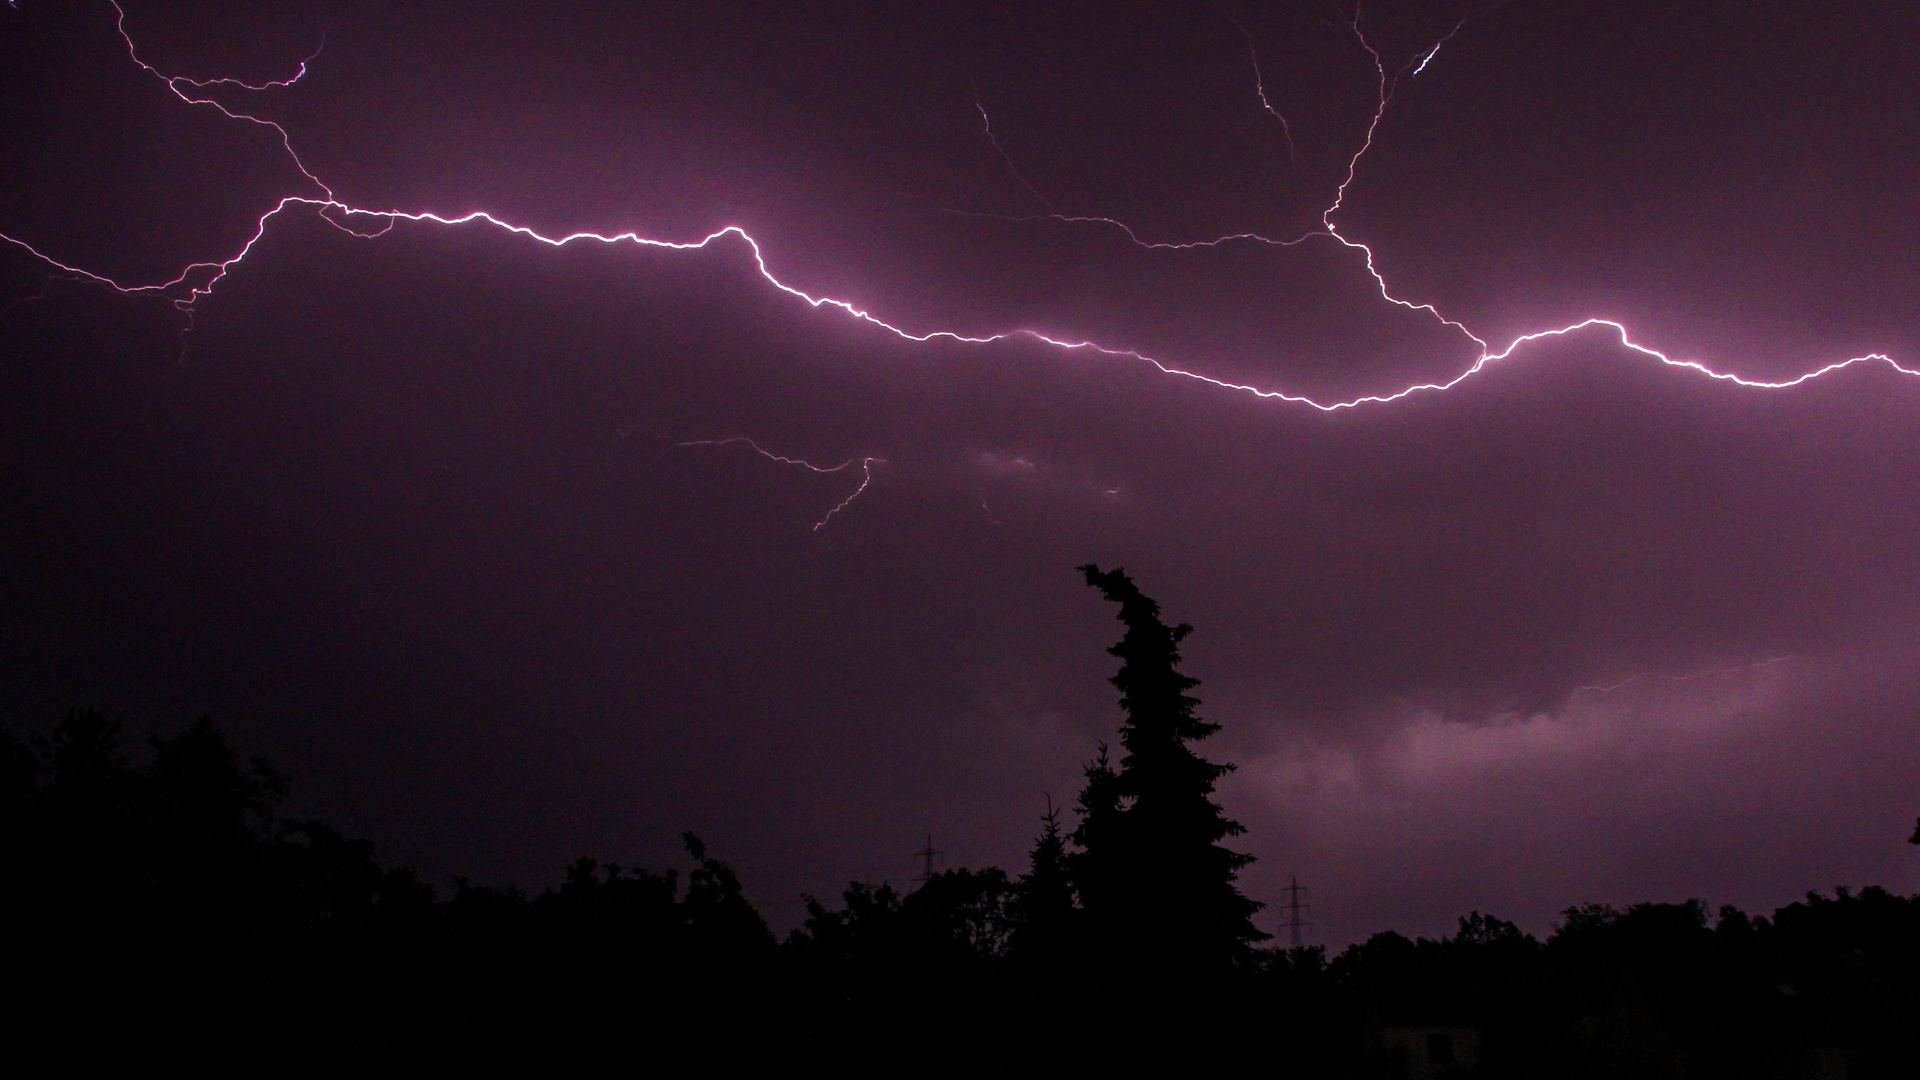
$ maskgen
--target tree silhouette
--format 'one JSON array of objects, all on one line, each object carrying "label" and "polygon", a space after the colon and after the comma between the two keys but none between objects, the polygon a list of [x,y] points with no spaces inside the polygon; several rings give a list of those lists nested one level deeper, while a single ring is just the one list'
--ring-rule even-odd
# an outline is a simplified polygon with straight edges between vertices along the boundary
[{"label": "tree silhouette", "polygon": [[1080,820],[1071,837],[1078,850],[1067,857],[1071,880],[1084,908],[1098,916],[1118,910],[1128,884],[1122,872],[1127,850],[1123,818],[1124,808],[1107,743],[1099,743],[1096,756],[1083,770],[1085,783],[1076,803]]},{"label": "tree silhouette", "polygon": [[689,875],[688,887],[681,906],[690,948],[709,968],[724,965],[732,970],[764,961],[773,951],[777,942],[764,919],[745,896],[736,872],[725,862],[708,856],[705,844],[692,832],[683,833],[684,846],[698,865]]},{"label": "tree silhouette", "polygon": [[1179,671],[1179,644],[1191,631],[1191,625],[1167,626],[1157,603],[1143,594],[1124,571],[1082,566],[1088,584],[1118,605],[1126,634],[1108,651],[1123,662],[1111,681],[1121,692],[1123,757],[1115,771],[1104,753],[1087,769],[1087,786],[1081,797],[1082,822],[1074,837],[1083,850],[1074,860],[1075,879],[1096,936],[1117,946],[1122,979],[1140,983],[1164,980],[1168,988],[1191,978],[1217,977],[1251,956],[1251,944],[1267,937],[1249,919],[1262,905],[1241,895],[1234,881],[1253,856],[1225,849],[1219,841],[1245,832],[1213,799],[1216,781],[1234,767],[1200,758],[1189,746],[1220,730],[1197,715],[1198,699],[1187,693],[1199,683]]},{"label": "tree silhouette", "polygon": [[0,909],[8,967],[0,991],[15,1072],[58,1074],[248,1060],[334,1073],[352,1068],[586,1067],[645,1045],[649,1061],[681,1059],[708,1072],[840,1068],[853,1057],[924,1052],[929,1018],[966,1036],[923,1071],[970,1076],[994,1069],[1061,1075],[1179,1075],[1278,1068],[1309,1076],[1381,1076],[1411,1062],[1407,1033],[1460,1031],[1478,1061],[1451,1075],[1513,1077],[1913,1075],[1920,1053],[1920,897],[1840,887],[1758,917],[1724,905],[1711,926],[1705,902],[1570,907],[1545,942],[1507,921],[1473,911],[1439,941],[1382,932],[1330,959],[1323,949],[1253,949],[1252,904],[1233,884],[1247,858],[1220,845],[1240,830],[1213,801],[1214,784],[1230,767],[1197,757],[1190,745],[1213,733],[1178,666],[1186,626],[1168,627],[1123,572],[1085,568],[1089,581],[1122,607],[1120,760],[1103,745],[1087,770],[1071,837],[1050,801],[1020,880],[994,867],[933,873],[912,893],[852,882],[838,911],[808,899],[806,924],[778,945],[732,869],[685,833],[692,869],[653,871],[581,858],[538,894],[461,880],[446,900],[409,868],[383,866],[374,844],[319,822],[278,818],[289,783],[265,761],[244,757],[208,719],[146,742],[152,755],[137,765],[121,753],[119,720],[76,709],[46,735],[23,740],[0,731]]},{"label": "tree silhouette", "polygon": [[1048,812],[1042,817],[1043,829],[1030,854],[1029,871],[1017,881],[1009,907],[1010,929],[1008,946],[1010,954],[1023,964],[1047,973],[1064,963],[1073,949],[1074,922],[1077,912],[1066,843],[1058,812],[1049,799]]}]

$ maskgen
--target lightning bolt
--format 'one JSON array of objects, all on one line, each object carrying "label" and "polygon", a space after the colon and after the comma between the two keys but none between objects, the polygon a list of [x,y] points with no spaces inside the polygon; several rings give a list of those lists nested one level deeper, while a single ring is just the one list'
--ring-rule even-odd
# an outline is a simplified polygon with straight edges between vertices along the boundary
[{"label": "lightning bolt", "polygon": [[824,529],[834,516],[847,508],[867,489],[872,480],[872,466],[877,463],[884,463],[884,459],[869,456],[861,459],[862,481],[856,489],[832,509],[818,522],[814,525],[812,531],[816,533]]},{"label": "lightning bolt", "polygon": [[1287,118],[1272,105],[1266,93],[1256,45],[1251,33],[1239,22],[1229,17],[1229,21],[1241,32],[1246,41],[1250,60],[1255,78],[1255,90],[1261,109],[1279,121],[1288,150],[1290,162],[1296,161],[1296,149],[1291,130],[1291,126]]},{"label": "lightning bolt", "polygon": [[[856,459],[850,458],[835,466],[820,466],[805,460],[775,453],[762,447],[753,438],[738,436],[718,439],[674,440],[663,435],[663,439],[680,448],[721,447],[745,445],[762,457],[777,463],[800,467],[818,474],[834,474],[848,469],[856,463]],[[819,532],[827,525],[834,515],[845,509],[867,489],[872,479],[871,465],[885,463],[885,459],[868,456],[858,460],[863,476],[861,483],[853,492],[835,506],[818,522],[814,524],[812,531]]]},{"label": "lightning bolt", "polygon": [[[1147,241],[1128,223],[1111,217],[1059,214],[1038,190],[1033,193],[1050,208],[1048,214],[1020,216],[974,213],[967,215],[1015,221],[1052,220],[1069,224],[1096,224],[1118,229],[1134,244],[1147,250],[1190,250],[1246,242],[1289,248],[1323,237],[1359,254],[1383,301],[1425,316],[1466,338],[1480,352],[1466,368],[1445,381],[1415,383],[1391,392],[1330,401],[1220,379],[1165,363],[1135,350],[1110,348],[1083,341],[1065,341],[1027,330],[999,336],[1025,335],[1064,349],[1092,349],[1106,355],[1143,361],[1170,375],[1197,380],[1227,390],[1329,412],[1395,402],[1415,395],[1450,390],[1511,355],[1522,346],[1595,328],[1611,331],[1623,348],[1669,367],[1686,369],[1716,380],[1755,389],[1783,390],[1855,365],[1877,363],[1906,376],[1920,376],[1920,371],[1903,365],[1885,353],[1870,353],[1834,362],[1791,378],[1775,381],[1751,379],[1713,368],[1699,360],[1679,358],[1633,340],[1622,321],[1594,316],[1560,327],[1521,334],[1497,350],[1461,322],[1443,314],[1435,305],[1395,296],[1368,245],[1343,234],[1334,220],[1377,133],[1402,76],[1416,77],[1477,14],[1462,19],[1429,50],[1390,75],[1380,53],[1365,36],[1357,6],[1348,28],[1371,62],[1376,75],[1376,104],[1359,148],[1350,156],[1345,176],[1321,216],[1321,228],[1282,240],[1255,233],[1236,233],[1199,241]],[[993,144],[1023,185],[1032,190],[996,139]],[[1272,112],[1259,79],[1256,55],[1256,93],[1263,107]]]},{"label": "lightning bolt", "polygon": [[990,524],[997,526],[1003,524],[994,514],[988,503],[984,487],[979,490],[979,501],[980,507],[987,517]]},{"label": "lightning bolt", "polygon": [[[1165,374],[1272,401],[1300,405],[1330,413],[1452,389],[1532,343],[1596,328],[1613,334],[1624,348],[1664,365],[1689,370],[1719,381],[1754,389],[1785,389],[1855,365],[1879,364],[1907,377],[1920,374],[1881,352],[1855,356],[1779,381],[1749,379],[1693,359],[1675,357],[1633,340],[1625,324],[1602,316],[1520,335],[1498,349],[1431,304],[1395,296],[1368,245],[1343,235],[1334,221],[1374,139],[1402,74],[1423,72],[1464,21],[1418,60],[1391,74],[1362,29],[1359,7],[1348,25],[1377,74],[1377,104],[1363,139],[1316,230],[1284,241],[1248,233],[1190,242],[1146,242],[1127,223],[1104,217],[1062,215],[1014,169],[1015,177],[1049,209],[1046,218],[1122,229],[1138,245],[1151,249],[1190,249],[1245,242],[1287,247],[1324,237],[1358,254],[1384,301],[1427,317],[1462,336],[1478,350],[1476,358],[1453,378],[1410,385],[1391,391],[1332,401],[1221,379],[1136,350],[1022,328],[979,334],[947,329],[917,330],[897,325],[849,301],[807,292],[775,275],[760,244],[741,227],[729,224],[695,240],[678,241],[647,237],[634,232],[548,235],[481,210],[449,215],[430,211],[357,207],[341,200],[300,158],[286,129],[281,124],[230,107],[203,92],[216,87],[256,92],[291,88],[305,77],[318,49],[288,78],[253,85],[234,79],[195,79],[165,74],[143,59],[125,25],[125,13],[116,0],[109,0],[118,15],[116,27],[132,62],[157,79],[186,105],[214,108],[230,119],[271,129],[311,192],[284,196],[258,219],[252,235],[229,258],[188,264],[170,280],[131,284],[60,260],[19,238],[0,232],[0,238],[61,274],[127,294],[163,297],[188,314],[250,253],[273,219],[293,209],[310,209],[334,227],[360,238],[380,237],[403,223],[451,226],[482,224],[555,248],[583,242],[624,243],[671,252],[699,251],[726,239],[744,245],[766,284],[817,309],[830,309],[914,343],[941,340],[978,345],[1025,338],[1062,350],[1148,364]],[[817,530],[867,488],[876,458],[863,459],[863,484],[816,526]],[[981,106],[990,142],[1013,169]],[[1257,77],[1255,86],[1264,105],[1267,99]]]},{"label": "lightning bolt", "polygon": [[[1059,217],[1052,204],[1019,170],[1012,158],[998,140],[993,131],[990,117],[984,105],[976,97],[976,108],[982,119],[984,136],[1004,163],[1015,180],[1039,202],[1048,212],[1041,217],[1054,218]],[[1036,219],[1030,217],[1022,220],[1031,220]]]}]

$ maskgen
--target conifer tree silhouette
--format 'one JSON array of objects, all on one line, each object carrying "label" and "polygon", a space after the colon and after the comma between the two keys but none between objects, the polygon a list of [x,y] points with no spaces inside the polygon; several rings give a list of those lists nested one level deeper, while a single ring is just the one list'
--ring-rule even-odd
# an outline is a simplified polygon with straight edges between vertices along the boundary
[{"label": "conifer tree silhouette", "polygon": [[1241,895],[1234,881],[1253,857],[1224,848],[1219,841],[1246,831],[1214,802],[1215,782],[1234,767],[1202,759],[1188,746],[1220,730],[1195,714],[1199,701],[1187,692],[1199,683],[1179,671],[1179,643],[1193,630],[1190,625],[1166,626],[1157,605],[1120,569],[1104,572],[1092,564],[1081,567],[1089,584],[1118,606],[1126,634],[1108,651],[1123,662],[1111,681],[1121,691],[1123,755],[1115,771],[1104,748],[1086,772],[1087,784],[1080,801],[1082,819],[1073,839],[1082,850],[1074,859],[1074,878],[1096,939],[1113,944],[1123,980],[1137,982],[1168,980],[1167,990],[1187,979],[1220,974],[1248,956],[1251,944],[1267,937],[1249,919],[1262,905]]},{"label": "conifer tree silhouette", "polygon": [[1059,811],[1049,800],[1048,811],[1042,818],[1043,829],[1030,854],[1029,871],[1017,881],[1010,907],[1012,926],[1009,943],[1010,953],[1021,963],[1042,970],[1054,968],[1065,961],[1073,945],[1072,934],[1077,913],[1066,845],[1068,839],[1061,827]]}]

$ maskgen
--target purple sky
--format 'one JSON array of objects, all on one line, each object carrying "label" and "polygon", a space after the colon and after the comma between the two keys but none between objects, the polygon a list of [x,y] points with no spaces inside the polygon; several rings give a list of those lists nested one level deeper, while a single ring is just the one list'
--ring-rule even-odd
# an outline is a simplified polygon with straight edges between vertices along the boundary
[{"label": "purple sky", "polygon": [[[585,241],[557,248],[483,224],[333,227],[306,204],[288,207],[192,311],[80,281],[60,265],[139,287],[236,255],[283,197],[325,198],[279,141],[346,206],[689,242],[734,225],[757,241],[768,275],[916,334],[1030,332],[1150,355],[1167,367],[1328,403],[1449,381],[1520,335],[1605,317],[1648,348],[1753,382],[1780,382],[1870,352],[1919,369],[1920,14],[1897,3],[1365,4],[1284,5],[796,5],[127,7],[126,33],[160,73],[261,83],[308,72],[286,89],[178,88],[279,127],[187,104],[130,58],[110,3],[23,1],[0,18],[0,445],[0,715],[19,728],[95,703],[150,731],[208,712],[297,777],[297,811],[325,816],[431,873],[544,883],[577,854],[660,866],[689,827],[735,864],[776,925],[853,877],[906,882],[927,833],[955,865],[1021,866],[1047,797],[1070,803],[1096,741],[1113,736],[1112,613],[1070,568],[1121,565],[1183,622],[1217,758],[1239,763],[1221,799],[1248,828],[1246,892],[1273,902],[1291,874],[1310,887],[1318,940],[1338,946],[1384,927],[1434,934],[1475,908],[1542,930],[1570,903],[1695,897],[1765,909],[1835,883],[1920,887],[1920,860],[1903,842],[1920,800],[1920,379],[1873,361],[1772,390],[1662,364],[1604,325],[1523,345],[1450,389],[1329,412],[1170,374],[1134,356],[1011,339],[919,342],[774,289],[738,235],[687,251]],[[1384,299],[1360,243],[1397,298],[1434,306],[1465,331]],[[1367,144],[1381,89],[1370,46],[1394,91]]]}]

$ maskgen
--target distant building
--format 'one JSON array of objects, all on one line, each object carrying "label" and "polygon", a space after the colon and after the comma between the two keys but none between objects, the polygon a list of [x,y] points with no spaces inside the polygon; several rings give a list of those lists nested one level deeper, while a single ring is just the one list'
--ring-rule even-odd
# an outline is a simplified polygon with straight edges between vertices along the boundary
[{"label": "distant building", "polygon": [[1453,1025],[1449,1026],[1397,1026],[1380,1028],[1380,1033],[1387,1057],[1389,1075],[1396,1080],[1437,1080],[1464,1075],[1477,1063],[1481,1031],[1477,1027]]}]

